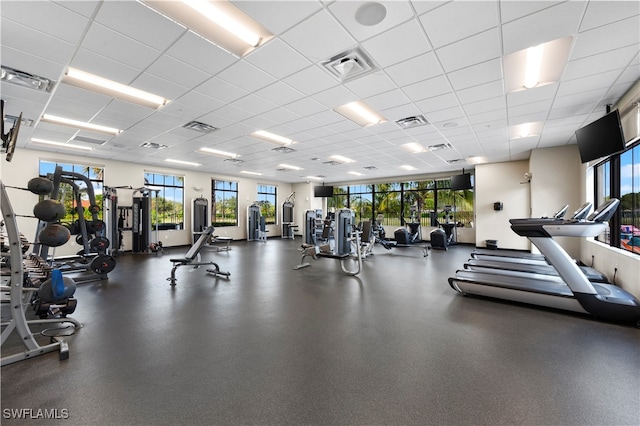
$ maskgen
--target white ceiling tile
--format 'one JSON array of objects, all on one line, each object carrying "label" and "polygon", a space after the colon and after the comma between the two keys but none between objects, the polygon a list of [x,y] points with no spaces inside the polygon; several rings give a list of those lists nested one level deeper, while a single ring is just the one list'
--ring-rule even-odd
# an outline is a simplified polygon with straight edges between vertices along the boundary
[{"label": "white ceiling tile", "polygon": [[219,73],[217,76],[222,79],[237,86],[249,91],[257,90],[275,82],[276,79],[258,68],[244,61],[239,61]]},{"label": "white ceiling tile", "polygon": [[131,86],[141,90],[146,91],[170,100],[179,98],[189,90],[184,86],[178,85],[149,73],[145,72],[134,80],[131,85]]},{"label": "white ceiling tile", "polygon": [[452,90],[451,89],[447,80],[444,76],[439,76],[410,85],[403,88],[403,91],[411,100],[416,101],[448,93]]},{"label": "white ceiling tile", "polygon": [[254,114],[248,111],[235,107],[229,104],[222,108],[215,111],[215,114],[220,117],[228,119],[232,122],[241,121],[252,116]]},{"label": "white ceiling tile", "polygon": [[499,5],[501,18],[502,22],[508,22],[537,12],[563,2],[565,0],[557,1],[539,1],[521,0],[519,1],[502,1]]},{"label": "white ceiling tile", "polygon": [[434,52],[428,52],[386,68],[386,72],[397,85],[402,86],[411,84],[422,80],[432,78],[444,73],[436,57]]},{"label": "white ceiling tile", "polygon": [[480,114],[484,112],[498,110],[504,110],[506,106],[505,98],[501,96],[500,97],[496,97],[477,102],[466,103],[463,107],[466,114],[471,115]]},{"label": "white ceiling tile", "polygon": [[303,21],[282,35],[282,40],[304,55],[315,63],[319,62],[343,51],[351,47],[355,44],[355,40],[336,21],[328,12],[322,10],[309,18]]},{"label": "white ceiling tile", "polygon": [[482,113],[470,115],[467,116],[468,120],[472,125],[483,124],[483,123],[488,124],[492,127],[496,126],[492,123],[499,123],[503,126],[506,125],[507,115],[506,109],[500,109],[496,110],[488,111]]},{"label": "white ceiling tile", "polygon": [[[157,59],[161,52],[154,49],[127,37],[100,24],[93,24],[90,28],[82,42],[82,47],[102,55],[121,62],[138,69],[144,69]],[[108,39],[108,43],[104,41]]]},{"label": "white ceiling tile", "polygon": [[640,31],[638,31],[638,24],[640,19],[636,16],[615,23],[610,25],[596,28],[588,31],[582,32],[577,36],[571,55],[571,59],[576,59],[628,46],[635,46],[640,49]]},{"label": "white ceiling tile", "polygon": [[498,29],[491,29],[484,32],[435,50],[436,54],[446,72],[450,72],[501,57],[499,42],[500,37]]},{"label": "white ceiling tile", "polygon": [[[517,106],[511,106],[509,109],[509,117],[528,116],[532,117],[536,114],[542,113],[544,114],[542,120],[546,119],[546,114],[549,110],[553,102],[553,99],[548,99],[546,100],[519,105]],[[534,119],[529,119],[528,122],[535,121],[539,121]]]},{"label": "white ceiling tile", "polygon": [[85,0],[81,1],[73,0],[57,0],[53,3],[55,3],[65,8],[75,12],[85,17],[89,18],[94,14],[97,7],[101,6],[102,0]]},{"label": "white ceiling tile", "polygon": [[257,21],[272,33],[278,35],[297,24],[297,23],[314,14],[322,8],[321,4],[315,0],[303,1],[291,1],[287,0],[279,1],[247,0],[233,0],[233,3],[240,9]]},{"label": "white ceiling tile", "polygon": [[588,3],[586,12],[580,26],[580,32],[584,31],[625,19],[631,16],[636,16],[640,15],[640,3],[636,1],[592,1]]},{"label": "white ceiling tile", "polygon": [[379,24],[369,26],[361,24],[356,20],[356,13],[361,6],[367,3],[367,1],[335,1],[328,8],[336,17],[358,41],[363,41],[400,24],[412,18],[413,12],[408,2],[400,1],[391,1],[379,2],[386,10],[386,14],[383,20]]},{"label": "white ceiling tile", "polygon": [[204,113],[213,111],[223,106],[224,102],[194,91],[191,91],[181,96],[176,100],[171,102],[162,109],[169,109],[170,106],[175,103],[181,106],[186,106],[191,109],[201,111]]},{"label": "white ceiling tile", "polygon": [[[358,96],[353,93],[343,86],[337,86],[319,93],[314,96],[314,99],[324,104],[328,108],[332,109],[345,104],[353,101],[358,100]],[[320,111],[312,111],[313,114]]]},{"label": "white ceiling tile", "polygon": [[[498,23],[498,15],[497,2],[494,0],[489,1],[475,2],[450,2],[421,16],[420,20],[434,48],[438,48],[492,28],[497,27]],[[460,25],[461,20],[466,25]]]},{"label": "white ceiling tile", "polygon": [[338,85],[338,81],[329,75],[327,71],[323,70],[316,66],[311,66],[295,74],[283,79],[283,81],[306,95],[311,95]]},{"label": "white ceiling tile", "polygon": [[502,77],[502,65],[500,59],[494,59],[448,73],[447,76],[452,85],[455,90],[458,90],[501,79]]},{"label": "white ceiling tile", "polygon": [[427,119],[432,123],[437,123],[449,121],[457,121],[465,115],[463,111],[459,106],[443,109],[437,111],[433,111],[427,114]]},{"label": "white ceiling tile", "polygon": [[396,90],[392,90],[369,97],[365,99],[366,103],[378,111],[382,111],[386,109],[391,108],[410,103],[410,100],[401,90],[397,89]]},{"label": "white ceiling tile", "polygon": [[[6,1],[2,3],[2,17],[16,22],[22,25],[34,28],[43,33],[65,41],[74,45],[78,44],[85,29],[88,23],[87,18],[64,7],[52,2],[36,1]],[[5,36],[3,29],[3,37]]]},{"label": "white ceiling tile", "polygon": [[82,70],[124,84],[130,84],[135,78],[141,74],[141,70],[86,49],[80,48],[69,65]]},{"label": "white ceiling tile", "polygon": [[302,99],[305,95],[290,86],[278,80],[277,82],[255,92],[255,94],[271,102],[273,102],[279,105],[285,105],[296,100]]},{"label": "white ceiling tile", "polygon": [[195,91],[223,102],[228,103],[247,95],[248,91],[216,77],[214,77],[195,87]]},{"label": "white ceiling tile", "polygon": [[[69,61],[73,54],[75,49],[74,45],[64,41],[47,35],[39,31],[7,19],[2,18],[0,22],[0,37],[3,46],[8,46],[15,49],[35,55],[55,63],[65,64]],[[23,71],[30,72],[28,69]]]},{"label": "white ceiling tile", "polygon": [[369,74],[343,84],[361,99],[394,89],[398,88],[391,79],[381,72],[374,72],[376,73]]},{"label": "white ceiling tile", "polygon": [[425,37],[418,23],[414,19],[403,24],[362,43],[365,49],[380,66],[386,67],[412,58],[424,54],[432,49]]},{"label": "white ceiling tile", "polygon": [[244,60],[267,72],[276,78],[281,79],[297,72],[311,65],[310,61],[280,40],[276,39],[269,42],[250,54]]},{"label": "white ceiling tile", "polygon": [[3,45],[0,51],[0,56],[2,60],[2,65],[10,67],[18,70],[22,70],[31,74],[38,75],[55,81],[61,76],[65,69],[63,65],[34,55],[28,54],[21,50],[16,49]]},{"label": "white ceiling tile", "polygon": [[453,107],[458,105],[458,101],[453,93],[448,93],[443,95],[437,96],[419,101],[416,102],[416,106],[424,113],[436,112],[436,111]]},{"label": "white ceiling tile", "polygon": [[177,85],[190,88],[198,85],[212,76],[200,70],[172,57],[166,55],[157,59],[146,71],[147,72]]},{"label": "white ceiling tile", "polygon": [[305,116],[315,114],[327,110],[327,107],[320,103],[310,98],[304,98],[297,101],[291,103],[285,106],[285,108],[290,110],[293,112],[302,116]]},{"label": "white ceiling tile", "polygon": [[96,16],[95,21],[123,35],[131,38],[160,51],[164,51],[180,37],[187,29],[161,15],[138,1],[104,1]]},{"label": "white ceiling tile", "polygon": [[261,116],[268,120],[272,122],[271,126],[278,124],[285,123],[298,119],[300,115],[284,107],[280,107],[264,113]]},{"label": "white ceiling tile", "polygon": [[[569,1],[545,9],[541,11],[521,18],[511,22],[502,25],[503,54],[507,54],[550,41],[558,39],[577,32],[578,26],[584,10],[585,3],[581,1]],[[506,3],[517,3],[515,2],[503,2]]]},{"label": "white ceiling tile", "polygon": [[561,97],[569,95],[578,94],[588,90],[602,88],[610,88],[616,80],[620,74],[620,70],[615,70],[585,77],[562,82],[557,92],[556,96]]},{"label": "white ceiling tile", "polygon": [[235,101],[228,105],[247,111],[255,115],[263,113],[267,111],[275,109],[277,106],[276,104],[269,101],[254,94],[250,94],[246,96]]},{"label": "white ceiling tile", "polygon": [[563,78],[565,80],[570,80],[595,74],[608,71],[621,69],[629,65],[631,60],[638,55],[638,46],[630,46],[582,58],[568,61]]},{"label": "white ceiling tile", "polygon": [[167,54],[207,73],[214,75],[233,64],[238,60],[235,56],[193,33],[189,31],[167,50]]},{"label": "white ceiling tile", "polygon": [[504,95],[503,84],[501,80],[496,80],[496,81],[487,83],[469,88],[456,91],[456,94],[462,103],[475,102],[495,97]]}]

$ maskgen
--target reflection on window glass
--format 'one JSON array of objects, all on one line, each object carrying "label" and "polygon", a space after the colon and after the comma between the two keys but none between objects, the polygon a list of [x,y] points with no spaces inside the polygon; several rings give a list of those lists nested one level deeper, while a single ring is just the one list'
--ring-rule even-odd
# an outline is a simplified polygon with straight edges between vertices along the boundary
[{"label": "reflection on window glass", "polygon": [[260,202],[261,208],[261,213],[264,218],[265,216],[265,224],[276,224],[277,217],[276,216],[277,190],[276,186],[268,185],[264,185],[260,184],[262,185],[258,185],[257,194],[258,200],[256,201]]}]

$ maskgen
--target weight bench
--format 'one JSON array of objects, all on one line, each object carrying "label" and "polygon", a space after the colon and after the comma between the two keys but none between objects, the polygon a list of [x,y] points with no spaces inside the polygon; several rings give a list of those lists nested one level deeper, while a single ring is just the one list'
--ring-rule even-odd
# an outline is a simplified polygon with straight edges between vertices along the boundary
[{"label": "weight bench", "polygon": [[207,269],[206,271],[216,276],[222,276],[229,279],[230,273],[228,272],[221,272],[217,263],[211,261],[209,262],[199,262],[195,261],[198,256],[200,251],[213,234],[214,228],[213,226],[209,226],[200,236],[196,242],[188,251],[183,258],[176,258],[170,259],[173,265],[171,272],[171,277],[166,279],[170,282],[171,286],[176,286],[176,281],[175,274],[178,267],[183,266],[192,266],[196,270],[199,266],[208,265],[212,265],[215,269]]},{"label": "weight bench", "polygon": [[231,250],[230,244],[233,239],[232,237],[213,236],[213,234],[207,244],[210,247],[214,248],[216,252],[227,251]]}]

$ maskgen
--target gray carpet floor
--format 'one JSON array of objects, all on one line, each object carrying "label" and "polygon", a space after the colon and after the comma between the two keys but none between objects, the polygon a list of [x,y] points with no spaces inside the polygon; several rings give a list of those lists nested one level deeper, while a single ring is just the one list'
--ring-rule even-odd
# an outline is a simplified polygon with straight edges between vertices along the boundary
[{"label": "gray carpet floor", "polygon": [[[54,352],[2,367],[1,392],[2,424],[129,425],[640,425],[640,331],[629,326],[597,321],[579,315],[456,294],[446,281],[467,260],[473,247],[460,245],[445,251],[431,250],[426,259],[418,249],[385,250],[378,245],[357,277],[343,275],[334,259],[322,259],[301,270],[292,270],[300,261],[299,240],[270,239],[267,243],[234,241],[229,252],[218,253],[205,247],[201,259],[214,261],[231,274],[228,280],[207,275],[204,269],[178,268],[176,287],[169,286],[170,258],[182,256],[188,248],[173,248],[162,256],[125,254],[117,257],[117,267],[105,281],[80,284],[77,291],[78,308],[73,316],[85,326],[69,338],[70,358],[62,362]],[[15,409],[56,410],[65,419],[47,420],[10,418]]]}]

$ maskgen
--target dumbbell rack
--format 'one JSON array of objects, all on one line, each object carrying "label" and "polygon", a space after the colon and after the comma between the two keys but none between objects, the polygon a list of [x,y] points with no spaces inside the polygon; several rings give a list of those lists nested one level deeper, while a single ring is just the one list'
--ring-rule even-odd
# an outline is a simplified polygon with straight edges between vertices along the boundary
[{"label": "dumbbell rack", "polygon": [[[24,288],[24,271],[23,258],[16,218],[4,185],[0,179],[0,204],[10,248],[10,275],[7,282],[3,282],[1,288],[2,303],[9,303],[10,318],[5,319],[3,316],[1,325],[2,329],[1,340],[2,352],[1,364],[2,366],[57,350],[60,352],[60,360],[68,359],[69,355],[68,343],[60,337],[52,337],[49,344],[41,345],[35,338],[41,333],[33,333],[30,326],[37,324],[71,323],[75,328],[81,328],[82,324],[73,318],[27,319],[26,310],[30,305],[30,301],[36,288]],[[5,343],[15,330],[25,348],[24,351],[6,355]]]}]

